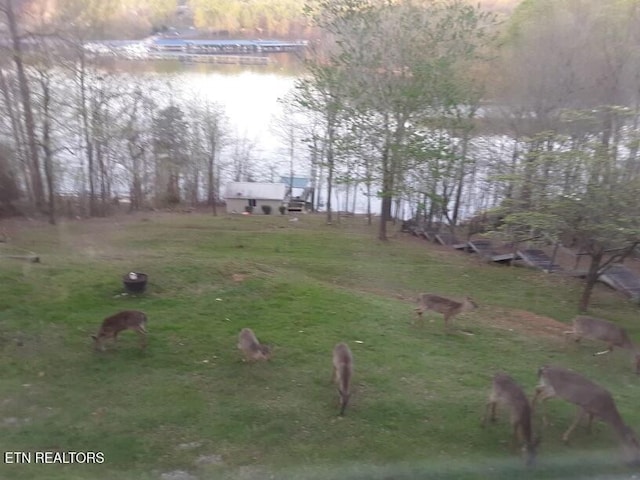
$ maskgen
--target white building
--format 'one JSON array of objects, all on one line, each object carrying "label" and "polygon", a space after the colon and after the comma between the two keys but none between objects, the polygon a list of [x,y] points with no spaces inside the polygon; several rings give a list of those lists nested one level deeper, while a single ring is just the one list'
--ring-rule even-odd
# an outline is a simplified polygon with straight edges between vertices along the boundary
[{"label": "white building", "polygon": [[247,211],[247,207],[252,207],[251,214],[264,214],[263,206],[271,206],[271,214],[279,214],[279,207],[284,204],[286,189],[286,185],[282,183],[237,182],[227,183],[224,197],[226,204],[226,209],[228,213],[241,213]]}]

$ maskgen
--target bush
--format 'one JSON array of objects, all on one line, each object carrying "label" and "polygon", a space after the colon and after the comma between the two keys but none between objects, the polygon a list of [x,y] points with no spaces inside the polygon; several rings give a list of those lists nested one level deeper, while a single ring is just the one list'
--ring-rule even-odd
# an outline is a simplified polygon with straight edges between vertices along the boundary
[{"label": "bush", "polygon": [[279,208],[279,210],[280,214],[284,215],[286,211],[286,207],[283,205],[282,204]]},{"label": "bush", "polygon": [[245,207],[245,212],[250,213],[252,213],[254,207],[248,205],[246,206]]},{"label": "bush", "polygon": [[271,214],[272,208],[270,205],[262,205],[261,208],[264,214],[267,215]]}]

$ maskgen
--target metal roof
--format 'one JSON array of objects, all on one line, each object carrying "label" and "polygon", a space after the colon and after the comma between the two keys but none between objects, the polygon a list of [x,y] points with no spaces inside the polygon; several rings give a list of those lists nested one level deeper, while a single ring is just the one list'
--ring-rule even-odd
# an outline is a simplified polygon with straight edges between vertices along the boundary
[{"label": "metal roof", "polygon": [[286,186],[282,183],[270,183],[248,182],[231,182],[226,185],[225,196],[226,199],[251,199],[274,200],[284,200]]},{"label": "metal roof", "polygon": [[310,179],[306,177],[293,177],[293,178],[286,176],[280,176],[280,182],[288,186],[292,183],[292,188],[304,188],[309,187]]}]

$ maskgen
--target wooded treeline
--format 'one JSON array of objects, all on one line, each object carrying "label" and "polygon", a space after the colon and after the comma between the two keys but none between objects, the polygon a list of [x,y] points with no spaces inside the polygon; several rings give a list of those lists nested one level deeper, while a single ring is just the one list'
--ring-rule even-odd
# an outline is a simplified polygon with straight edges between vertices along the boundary
[{"label": "wooded treeline", "polygon": [[[640,0],[524,0],[509,17],[501,21],[492,14],[461,0],[321,0],[307,3],[304,14],[322,38],[308,51],[307,69],[288,102],[292,113],[279,129],[282,142],[291,152],[291,172],[295,158],[294,145],[304,142],[311,170],[323,188],[328,221],[334,213],[331,190],[338,186],[353,196],[357,190],[382,201],[378,238],[386,240],[388,220],[404,214],[454,227],[469,217],[500,219],[494,225],[516,240],[543,233],[549,238],[573,242],[592,258],[587,284],[592,286],[606,264],[632,252],[640,238],[640,218],[635,211],[640,195],[640,172],[638,127],[640,98]],[[105,215],[114,201],[114,184],[126,185],[133,209],[146,205],[164,206],[199,201],[202,191],[213,206],[218,196],[220,173],[219,151],[226,141],[224,114],[216,105],[186,105],[173,102],[169,92],[155,92],[139,79],[110,78],[82,48],[95,13],[84,15],[81,3],[67,2],[64,17],[36,7],[42,2],[0,0],[3,46],[7,53],[0,68],[2,138],[0,142],[0,206],[6,212],[19,207],[48,214],[52,222],[64,204],[63,193],[70,189],[81,215]],[[234,179],[247,179],[245,156],[251,145],[235,143]],[[581,306],[586,307],[590,296],[587,288]]]},{"label": "wooded treeline", "polygon": [[329,177],[363,185],[382,199],[378,238],[387,239],[387,223],[404,204],[412,208],[412,215],[428,223],[439,222],[453,227],[472,214],[487,228],[500,229],[515,241],[538,235],[571,243],[592,258],[580,309],[586,309],[593,285],[604,268],[632,252],[640,241],[640,218],[636,211],[640,194],[640,169],[638,128],[640,92],[640,2],[636,0],[601,2],[590,0],[524,0],[506,22],[498,22],[494,16],[464,2],[329,0],[310,5],[307,11],[327,39],[309,60],[309,74],[298,82],[296,104],[317,117],[313,148],[320,148]]},{"label": "wooded treeline", "polygon": [[0,214],[46,214],[52,224],[59,214],[78,216],[101,216],[109,214],[124,192],[132,210],[150,206],[161,207],[205,201],[215,210],[220,184],[220,150],[233,139],[229,136],[225,113],[218,104],[203,101],[176,102],[177,86],[150,76],[113,75],[102,69],[83,47],[81,31],[42,21],[37,37],[20,23],[21,15],[30,15],[30,29],[38,25],[31,13],[21,9],[26,3],[3,0],[0,11],[4,15],[8,44],[3,48],[11,53],[0,65],[1,120],[0,151]]}]

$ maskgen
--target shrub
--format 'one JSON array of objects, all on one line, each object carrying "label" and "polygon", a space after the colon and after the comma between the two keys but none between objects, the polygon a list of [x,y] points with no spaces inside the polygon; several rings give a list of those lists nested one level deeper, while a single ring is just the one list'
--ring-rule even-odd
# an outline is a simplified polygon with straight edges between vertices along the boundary
[{"label": "shrub", "polygon": [[262,205],[261,208],[264,214],[267,215],[271,214],[272,208],[270,205]]},{"label": "shrub", "polygon": [[254,207],[248,205],[246,206],[245,207],[245,212],[250,213],[252,213]]},{"label": "shrub", "polygon": [[286,211],[286,207],[283,205],[282,204],[279,208],[279,210],[280,214],[284,215]]}]

